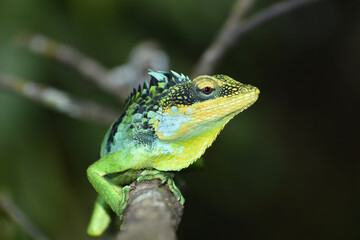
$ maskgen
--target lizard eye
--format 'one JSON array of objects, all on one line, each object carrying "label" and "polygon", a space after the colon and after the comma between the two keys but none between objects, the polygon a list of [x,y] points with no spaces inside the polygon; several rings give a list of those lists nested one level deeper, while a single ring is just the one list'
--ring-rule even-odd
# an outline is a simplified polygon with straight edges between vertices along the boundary
[{"label": "lizard eye", "polygon": [[213,90],[214,89],[208,86],[206,88],[205,86],[202,90],[203,93],[207,95],[211,93],[212,93]]},{"label": "lizard eye", "polygon": [[212,77],[204,75],[199,77],[195,79],[193,84],[192,85],[192,89],[195,97],[197,101],[204,101],[216,98],[220,95],[220,87],[218,84],[217,80],[212,78]]}]

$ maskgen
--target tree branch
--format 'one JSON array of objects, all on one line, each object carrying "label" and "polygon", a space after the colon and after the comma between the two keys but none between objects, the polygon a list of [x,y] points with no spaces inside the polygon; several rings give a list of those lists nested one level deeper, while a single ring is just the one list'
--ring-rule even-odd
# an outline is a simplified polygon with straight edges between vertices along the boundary
[{"label": "tree branch", "polygon": [[74,118],[99,122],[109,125],[115,119],[118,114],[115,110],[100,105],[96,103],[77,99],[71,96],[65,92],[55,88],[42,85],[31,81],[25,80],[10,76],[0,74],[0,88],[16,93],[29,99],[38,102],[47,107],[50,108]]},{"label": "tree branch", "polygon": [[110,90],[108,89],[112,86],[108,86],[106,80],[108,69],[101,64],[97,61],[85,55],[76,49],[70,46],[50,39],[44,36],[39,34],[34,34],[22,33],[15,36],[14,41],[18,46],[24,47],[35,53],[43,55],[47,57],[52,58],[76,70],[93,82],[97,85],[106,90]]},{"label": "tree branch", "polygon": [[[246,12],[253,4],[254,1],[250,0],[238,0],[235,4],[232,12],[219,32],[217,36],[207,49],[204,52],[200,58],[193,71],[191,76],[195,77],[204,74],[213,74],[217,66],[228,52],[232,48],[237,44],[242,37],[276,17],[290,12],[308,4],[320,1],[318,0],[289,0],[276,3],[256,14],[247,20],[243,21],[244,11]],[[238,7],[247,2],[247,7],[242,8]]]},{"label": "tree branch", "polygon": [[49,239],[34,223],[30,221],[30,220],[20,208],[15,205],[11,200],[4,195],[0,193],[0,208],[29,235],[32,238],[36,240],[45,240]]},{"label": "tree branch", "polygon": [[155,239],[160,240],[176,240],[176,230],[180,222],[183,211],[183,207],[170,190],[167,185],[161,185],[160,180],[154,178],[153,180],[136,182],[135,189],[130,192],[130,198],[127,207],[124,212],[124,223],[116,239],[127,240],[137,239],[146,240],[151,240]]},{"label": "tree branch", "polygon": [[38,34],[27,34],[23,33],[15,36],[14,41],[18,46],[24,47],[35,53],[51,58],[76,70],[104,91],[113,95],[122,100],[125,100],[131,90],[148,79],[147,72],[149,68],[155,70],[168,70],[169,66],[169,59],[166,53],[159,48],[158,44],[152,41],[146,41],[141,43],[132,49],[128,62],[113,69],[108,69],[96,60],[87,56],[71,46],[61,43]]}]

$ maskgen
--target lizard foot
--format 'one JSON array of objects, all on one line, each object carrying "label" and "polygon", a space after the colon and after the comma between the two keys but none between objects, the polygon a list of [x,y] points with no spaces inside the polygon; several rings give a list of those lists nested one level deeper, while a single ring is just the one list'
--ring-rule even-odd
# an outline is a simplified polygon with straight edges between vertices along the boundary
[{"label": "lizard foot", "polygon": [[119,207],[116,212],[116,213],[120,218],[121,221],[123,218],[123,212],[124,210],[127,206],[130,194],[130,191],[134,188],[128,185],[123,187],[122,186],[121,193],[121,201],[119,203]]},{"label": "lizard foot", "polygon": [[156,170],[144,170],[141,172],[141,176],[137,178],[137,181],[147,180],[156,179],[160,179],[162,184],[167,183],[171,191],[179,202],[183,205],[185,201],[185,200],[177,186],[176,187],[175,182],[173,178],[174,176],[174,174],[169,172],[164,172]]}]

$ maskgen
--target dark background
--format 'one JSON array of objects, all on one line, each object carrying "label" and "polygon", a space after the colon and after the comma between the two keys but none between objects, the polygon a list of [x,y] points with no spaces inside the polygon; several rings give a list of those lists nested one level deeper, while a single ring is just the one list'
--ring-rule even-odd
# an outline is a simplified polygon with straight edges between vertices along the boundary
[{"label": "dark background", "polygon": [[[229,75],[238,80],[258,87],[262,91],[258,102],[230,122],[213,145],[205,154],[205,168],[201,170],[186,170],[178,174],[187,182],[184,194],[186,200],[185,211],[178,233],[180,239],[360,239],[359,157],[360,33],[360,1],[328,0],[311,5],[275,19],[246,36],[222,62],[216,72]],[[234,1],[196,0],[168,1],[64,0],[0,0],[0,71],[60,88],[75,95],[88,98],[121,109],[121,104],[95,87],[74,71],[56,62],[14,46],[10,41],[20,29],[40,33],[75,47],[109,67],[125,63],[130,49],[146,38],[156,40],[171,57],[171,69],[189,75],[200,55],[212,40],[228,14]],[[85,233],[95,194],[86,177],[86,168],[97,159],[100,144],[108,126],[73,119],[8,92],[0,89],[0,191],[14,201],[42,231],[52,239],[90,239]],[[0,210],[0,239],[29,239],[24,232]],[[257,2],[254,11],[264,8],[275,1],[266,0]]]}]

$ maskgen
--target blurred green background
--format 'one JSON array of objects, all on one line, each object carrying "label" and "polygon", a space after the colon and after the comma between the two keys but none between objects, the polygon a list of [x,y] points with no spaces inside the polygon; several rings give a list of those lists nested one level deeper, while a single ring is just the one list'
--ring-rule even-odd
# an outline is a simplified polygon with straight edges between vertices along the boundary
[{"label": "blurred green background", "polygon": [[[360,1],[329,0],[320,2],[275,19],[246,36],[224,60],[216,72],[229,75],[238,80],[259,87],[262,92],[257,103],[230,122],[206,154],[205,168],[201,170],[186,170],[179,173],[186,183],[184,194],[186,200],[185,211],[178,233],[180,239],[360,239],[359,155],[360,151],[359,137],[360,55]],[[121,110],[121,104],[72,70],[54,61],[15,46],[11,40],[18,31],[24,30],[42,34],[73,46],[109,67],[125,63],[131,49],[145,39],[154,39],[170,55],[171,69],[189,75],[200,55],[211,41],[226,18],[234,1],[198,0],[166,1],[94,0],[0,0],[0,72],[6,73],[54,86],[76,95],[106,104]],[[0,192],[11,198],[46,235],[53,239],[90,239],[85,232],[96,194],[86,179],[86,168],[98,158],[99,147],[108,126],[73,119],[6,91],[0,89]],[[22,229],[0,211],[0,239],[29,239]],[[265,0],[255,4],[254,11],[264,8],[275,1]]]}]

